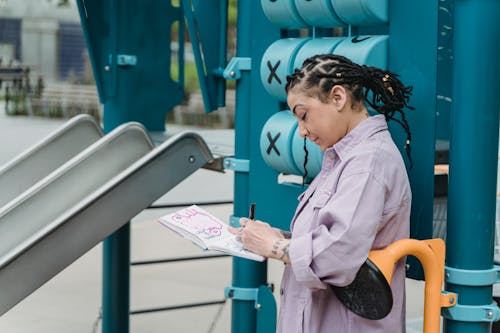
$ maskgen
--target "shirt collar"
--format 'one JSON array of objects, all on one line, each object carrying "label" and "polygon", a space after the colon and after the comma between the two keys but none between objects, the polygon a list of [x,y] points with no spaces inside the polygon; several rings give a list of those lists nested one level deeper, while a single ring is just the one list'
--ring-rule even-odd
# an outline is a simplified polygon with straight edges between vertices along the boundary
[{"label": "shirt collar", "polygon": [[368,118],[360,123],[338,142],[331,147],[326,150],[325,152],[327,156],[334,155],[331,153],[327,153],[330,151],[334,151],[339,158],[342,159],[360,142],[377,132],[388,129],[387,123],[384,115],[376,115]]}]

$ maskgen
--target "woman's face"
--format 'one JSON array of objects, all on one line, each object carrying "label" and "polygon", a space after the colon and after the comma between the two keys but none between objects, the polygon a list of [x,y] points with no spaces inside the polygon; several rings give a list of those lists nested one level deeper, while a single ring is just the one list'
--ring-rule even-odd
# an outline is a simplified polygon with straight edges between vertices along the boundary
[{"label": "woman's face", "polygon": [[310,140],[318,145],[322,151],[324,151],[335,144],[346,135],[350,128],[349,108],[344,108],[347,96],[340,94],[333,95],[327,103],[324,103],[317,98],[308,96],[299,92],[289,92],[287,98],[288,105],[297,119],[301,137],[306,137]]}]

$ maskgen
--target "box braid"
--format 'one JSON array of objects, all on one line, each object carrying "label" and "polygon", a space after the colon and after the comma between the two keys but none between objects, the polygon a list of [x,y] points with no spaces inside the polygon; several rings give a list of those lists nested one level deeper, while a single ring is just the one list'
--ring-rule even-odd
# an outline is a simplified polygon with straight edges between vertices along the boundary
[{"label": "box braid", "polygon": [[[292,90],[297,90],[309,96],[319,98],[323,103],[327,103],[332,88],[336,85],[343,85],[349,90],[355,102],[365,102],[376,111],[385,116],[386,121],[393,120],[400,124],[407,134],[405,149],[411,168],[413,164],[411,156],[411,133],[403,108],[415,109],[407,104],[412,93],[412,87],[403,85],[396,74],[374,67],[356,64],[344,56],[329,54],[312,56],[305,60],[301,68],[295,70],[293,74],[288,76],[285,89],[288,94]],[[401,119],[395,118],[398,113]]]},{"label": "box braid", "polygon": [[304,159],[303,166],[304,170],[304,174],[302,177],[302,186],[303,188],[307,179],[308,173],[307,167],[308,157],[309,153],[307,147],[307,139],[308,138],[304,137],[303,144],[303,149],[305,154]]}]

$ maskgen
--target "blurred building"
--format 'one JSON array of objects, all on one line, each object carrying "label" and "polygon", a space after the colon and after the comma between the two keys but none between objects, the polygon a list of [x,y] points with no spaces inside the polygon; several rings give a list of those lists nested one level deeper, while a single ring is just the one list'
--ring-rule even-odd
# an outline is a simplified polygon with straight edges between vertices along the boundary
[{"label": "blurred building", "polygon": [[85,81],[91,75],[88,63],[85,44],[77,8],[74,0],[63,6],[58,6],[59,0],[0,0],[0,49],[1,65],[6,66],[18,64],[29,67],[33,81],[42,76],[45,81]]}]

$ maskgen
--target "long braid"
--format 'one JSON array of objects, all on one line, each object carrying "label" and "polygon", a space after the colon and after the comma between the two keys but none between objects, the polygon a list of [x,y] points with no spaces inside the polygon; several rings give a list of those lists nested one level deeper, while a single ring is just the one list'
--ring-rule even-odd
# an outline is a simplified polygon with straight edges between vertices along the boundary
[{"label": "long braid", "polygon": [[303,166],[304,170],[304,174],[302,178],[302,186],[304,186],[307,179],[308,173],[307,167],[308,159],[309,152],[307,148],[307,140],[308,139],[304,138],[303,145],[303,149],[305,154]]},{"label": "long braid", "polygon": [[374,67],[356,64],[347,58],[339,55],[326,54],[314,56],[305,60],[301,69],[296,69],[294,73],[287,77],[287,83],[285,88],[287,93],[293,89],[297,89],[301,91],[312,91],[311,95],[318,97],[323,102],[327,102],[332,88],[336,85],[343,85],[349,88],[354,100],[359,102],[364,101],[375,111],[385,116],[386,121],[393,120],[401,125],[407,134],[405,149],[411,168],[413,164],[411,156],[411,131],[403,109],[415,109],[407,104],[412,93],[412,87],[403,85],[396,74]]}]

